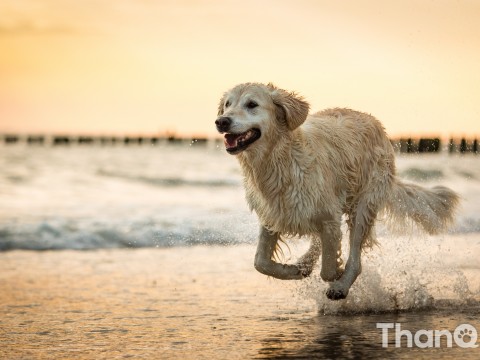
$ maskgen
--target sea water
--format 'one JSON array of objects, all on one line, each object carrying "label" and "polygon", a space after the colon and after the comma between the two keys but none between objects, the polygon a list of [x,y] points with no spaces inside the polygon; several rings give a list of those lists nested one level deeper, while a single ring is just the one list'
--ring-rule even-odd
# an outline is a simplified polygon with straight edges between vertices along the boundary
[{"label": "sea water", "polygon": [[[225,153],[222,145],[212,142],[206,145],[192,143],[152,146],[52,146],[0,145],[0,250],[23,249],[39,250],[54,249],[85,249],[131,247],[165,247],[173,246],[251,243],[255,241],[258,227],[257,219],[248,209],[244,196],[241,172],[235,157]],[[428,186],[441,184],[452,188],[463,197],[457,223],[450,231],[454,233],[480,232],[480,156],[472,154],[455,155],[437,154],[397,156],[397,172],[401,178]]]},{"label": "sea water", "polygon": [[237,162],[214,145],[204,146],[186,143],[181,145],[147,146],[81,146],[41,147],[21,145],[0,147],[0,250],[21,249],[43,250],[50,249],[86,249],[128,247],[155,247],[182,246],[196,244],[233,244],[253,241],[257,228],[255,217],[247,210],[241,185],[241,175]]}]

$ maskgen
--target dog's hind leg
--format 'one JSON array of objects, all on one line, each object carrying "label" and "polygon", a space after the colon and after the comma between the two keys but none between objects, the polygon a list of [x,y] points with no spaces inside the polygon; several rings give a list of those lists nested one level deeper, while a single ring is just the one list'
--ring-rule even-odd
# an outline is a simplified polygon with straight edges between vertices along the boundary
[{"label": "dog's hind leg", "polygon": [[321,231],[322,255],[321,276],[324,281],[333,281],[341,277],[343,272],[341,267],[342,263],[341,254],[341,242],[342,238],[341,225],[340,221],[323,221]]},{"label": "dog's hind leg", "polygon": [[320,236],[317,235],[313,237],[311,245],[307,252],[300,258],[297,264],[305,276],[309,276],[312,271],[320,256],[322,254],[321,276],[324,281],[333,281],[339,278],[342,274],[341,245],[342,233],[340,227],[340,221],[335,221],[322,221],[318,227]]},{"label": "dog's hind leg", "polygon": [[261,226],[260,231],[259,240],[255,257],[254,266],[260,273],[280,279],[287,280],[292,280],[303,279],[306,275],[303,274],[301,269],[296,265],[280,264],[274,261],[273,257],[279,237],[279,233],[271,232],[263,226]]},{"label": "dog's hind leg", "polygon": [[366,200],[361,200],[357,206],[355,214],[351,219],[350,236],[350,248],[348,260],[343,275],[337,280],[332,283],[326,292],[326,296],[332,300],[337,300],[346,298],[351,286],[361,272],[361,253],[363,242],[369,235],[376,216],[376,211],[372,208],[368,208]]}]

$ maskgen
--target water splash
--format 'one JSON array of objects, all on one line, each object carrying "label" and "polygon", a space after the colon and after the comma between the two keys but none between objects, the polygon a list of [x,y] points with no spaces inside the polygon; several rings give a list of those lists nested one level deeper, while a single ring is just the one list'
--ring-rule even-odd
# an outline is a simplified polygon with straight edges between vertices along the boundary
[{"label": "water splash", "polygon": [[[363,271],[352,287],[346,300],[331,301],[324,296],[329,284],[321,280],[318,267],[312,277],[297,286],[296,292],[298,296],[313,298],[316,302],[320,313],[331,315],[344,314],[375,313],[407,311],[419,311],[440,308],[460,308],[480,306],[480,265],[477,260],[480,255],[480,242],[477,237],[467,236],[449,236],[443,237],[406,238],[402,237],[392,238],[384,237],[380,238],[381,247],[363,255],[362,263]],[[343,252],[348,255],[348,248]]]}]

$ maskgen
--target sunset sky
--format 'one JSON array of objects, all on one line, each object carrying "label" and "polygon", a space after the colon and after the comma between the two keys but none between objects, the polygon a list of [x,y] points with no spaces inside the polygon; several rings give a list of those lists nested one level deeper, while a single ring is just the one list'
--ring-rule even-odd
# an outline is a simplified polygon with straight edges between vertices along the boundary
[{"label": "sunset sky", "polygon": [[335,106],[348,107],[373,114],[382,121],[391,136],[422,134],[446,136],[480,135],[480,1],[372,0],[324,1],[294,0],[195,1],[115,0],[0,0],[0,133],[137,134],[156,134],[170,132],[186,135],[215,135],[214,123],[218,99],[225,90],[241,82],[272,82],[281,87],[299,92],[310,102],[313,111]]}]

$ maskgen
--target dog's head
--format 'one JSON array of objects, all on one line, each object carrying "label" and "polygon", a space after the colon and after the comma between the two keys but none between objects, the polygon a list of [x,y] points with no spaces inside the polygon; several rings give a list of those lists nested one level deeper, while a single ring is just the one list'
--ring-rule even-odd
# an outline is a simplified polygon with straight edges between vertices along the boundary
[{"label": "dog's head", "polygon": [[271,84],[266,85],[253,83],[245,83],[237,86],[225,93],[220,101],[218,109],[218,116],[215,122],[218,131],[226,136],[224,140],[227,152],[231,154],[237,154],[250,148],[258,147],[262,142],[270,144],[275,142],[281,136],[287,132],[293,131],[304,122],[308,114],[309,104],[294,93],[280,89]]}]

